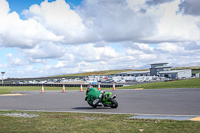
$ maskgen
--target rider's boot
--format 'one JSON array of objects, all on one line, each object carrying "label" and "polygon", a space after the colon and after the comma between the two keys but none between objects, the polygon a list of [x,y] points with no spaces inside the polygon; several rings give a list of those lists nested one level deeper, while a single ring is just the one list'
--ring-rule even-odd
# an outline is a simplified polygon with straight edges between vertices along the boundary
[{"label": "rider's boot", "polygon": [[101,101],[100,103],[99,101],[98,106],[104,107],[104,105]]},{"label": "rider's boot", "polygon": [[93,105],[94,105],[98,104],[99,100],[98,98],[93,101]]},{"label": "rider's boot", "polygon": [[101,93],[98,98],[93,101],[93,105],[98,105],[100,102],[102,105],[101,100],[102,102],[103,93]]}]

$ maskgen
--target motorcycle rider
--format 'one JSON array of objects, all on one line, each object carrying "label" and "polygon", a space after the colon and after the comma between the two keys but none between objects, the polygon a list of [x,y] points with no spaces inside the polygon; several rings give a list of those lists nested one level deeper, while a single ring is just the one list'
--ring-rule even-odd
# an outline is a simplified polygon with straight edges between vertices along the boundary
[{"label": "motorcycle rider", "polygon": [[103,104],[101,102],[104,91],[100,91],[96,88],[93,88],[93,86],[88,85],[86,93],[86,95],[88,95],[87,101],[88,100],[89,101],[93,101],[93,103],[91,104],[96,105],[102,105],[103,107]]}]

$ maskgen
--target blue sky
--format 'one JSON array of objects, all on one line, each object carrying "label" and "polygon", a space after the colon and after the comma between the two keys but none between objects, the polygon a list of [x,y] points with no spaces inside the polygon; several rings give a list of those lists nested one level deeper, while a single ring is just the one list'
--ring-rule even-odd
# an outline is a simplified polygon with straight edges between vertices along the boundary
[{"label": "blue sky", "polygon": [[52,0],[47,1],[37,0],[32,1],[28,0],[0,0],[0,71],[6,71],[5,77],[37,77],[86,72],[116,69],[135,69],[150,68],[149,64],[154,63],[167,62],[172,66],[200,66],[200,8],[196,5],[200,5],[200,1],[192,0],[186,0],[182,1],[178,0],[161,1],[153,0],[86,0]]},{"label": "blue sky", "polygon": [[[19,13],[20,14],[24,9],[28,9],[31,5],[35,4],[39,4],[45,0],[7,0],[9,3],[11,11],[15,11]],[[66,0],[67,3],[73,8],[74,6],[78,6],[82,1],[83,0]],[[54,1],[56,0],[47,0],[50,2]]]}]

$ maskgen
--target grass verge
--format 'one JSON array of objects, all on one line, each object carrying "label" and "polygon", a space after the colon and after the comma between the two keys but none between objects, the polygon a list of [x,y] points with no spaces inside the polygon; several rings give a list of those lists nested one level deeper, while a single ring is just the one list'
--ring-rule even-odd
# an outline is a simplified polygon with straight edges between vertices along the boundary
[{"label": "grass verge", "polygon": [[[150,83],[134,85],[130,86],[118,87],[115,89],[133,89],[137,88],[152,89],[156,89],[173,88],[200,88],[200,78],[195,78],[197,79],[178,80],[176,81],[160,82]],[[12,92],[13,91],[41,91],[41,87],[40,86],[36,87],[32,86],[26,87],[11,87],[1,86],[0,89],[0,94],[8,94]],[[62,87],[44,87],[46,91],[47,90],[58,90],[62,91]],[[66,87],[66,91],[69,90],[80,90],[80,87],[72,87],[70,88]],[[113,88],[102,88],[102,90],[110,90]],[[86,87],[83,87],[83,90],[86,90]]]},{"label": "grass verge", "polygon": [[[34,87],[36,86],[20,86],[16,87],[14,86],[10,87],[4,86],[0,86],[0,94],[9,94],[13,92],[11,91],[41,91],[42,87],[38,86]],[[44,87],[45,92],[47,90],[58,90],[62,91],[63,87]],[[71,88],[66,87],[66,89],[65,87],[66,91],[71,90],[80,90],[80,87],[69,87]],[[108,90],[113,88],[101,88],[104,90]],[[83,90],[85,90],[88,88],[84,87],[83,86]]]},{"label": "grass verge", "polygon": [[196,79],[178,80],[176,81],[160,82],[151,83],[141,84],[129,86],[120,87],[117,89],[133,89],[137,88],[152,89],[156,89],[171,88],[200,88],[200,78],[196,78]]},{"label": "grass verge", "polygon": [[[85,132],[89,133],[98,132],[104,133],[103,132],[127,133],[138,132],[154,132],[158,133],[169,132],[177,133],[194,132],[200,132],[200,125],[199,127],[200,122],[186,121],[164,120],[157,120],[135,119],[128,119],[133,115],[121,114],[90,114],[82,113],[48,112],[33,112],[11,111],[0,111],[0,133],[11,132],[30,132],[28,133],[35,132],[61,132],[80,133]],[[5,116],[1,114],[6,114],[10,113],[20,113],[35,114],[40,116],[29,118],[25,118],[21,117]]]}]

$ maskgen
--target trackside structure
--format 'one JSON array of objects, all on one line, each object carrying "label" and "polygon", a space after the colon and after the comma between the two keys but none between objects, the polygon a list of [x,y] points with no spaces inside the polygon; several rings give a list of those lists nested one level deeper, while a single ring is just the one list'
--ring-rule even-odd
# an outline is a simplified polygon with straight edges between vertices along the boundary
[{"label": "trackside structure", "polygon": [[171,70],[171,66],[167,66],[168,63],[157,63],[155,64],[150,64],[151,66],[150,71],[150,75],[153,76],[160,76],[159,73],[159,72],[164,71],[170,71]]},{"label": "trackside structure", "polygon": [[163,71],[159,72],[160,77],[164,77],[172,79],[183,78],[190,78],[192,76],[192,72],[191,69],[186,69],[184,70],[177,70],[167,71]]},{"label": "trackside structure", "polygon": [[149,65],[151,65],[151,69],[150,67],[149,71],[132,71],[119,73],[114,76],[118,76],[129,77],[129,76],[137,78],[137,77],[141,77],[142,76],[143,78],[151,76],[152,78],[152,75],[154,79],[154,77],[165,78],[174,79],[187,78],[191,78],[192,76],[192,71],[191,69],[175,70],[171,70],[172,67],[167,65],[169,64],[167,63],[156,63],[152,64]]}]

